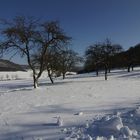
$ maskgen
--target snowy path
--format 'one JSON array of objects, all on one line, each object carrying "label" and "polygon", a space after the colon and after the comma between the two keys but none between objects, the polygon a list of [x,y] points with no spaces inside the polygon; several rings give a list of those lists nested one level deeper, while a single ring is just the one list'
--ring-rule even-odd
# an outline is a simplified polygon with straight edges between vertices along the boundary
[{"label": "snowy path", "polygon": [[[86,120],[91,120],[95,117],[96,119],[99,115],[103,116],[105,114],[112,114],[118,111],[125,112],[130,109],[139,106],[140,96],[140,71],[136,71],[130,74],[125,72],[123,73],[112,73],[112,76],[110,76],[108,81],[104,81],[104,77],[90,77],[93,75],[91,74],[85,76],[83,75],[76,75],[63,81],[64,80],[57,80],[55,85],[42,86],[35,90],[30,86],[25,90],[20,90],[21,86],[19,85],[32,85],[30,81],[15,81],[13,91],[7,92],[11,86],[11,83],[6,80],[0,88],[4,89],[0,97],[0,140],[36,140],[39,138],[45,140],[56,140],[64,137],[65,133],[60,132],[65,128],[70,128],[74,126],[80,126],[85,124]],[[57,124],[57,117],[60,116],[63,120],[63,125],[61,128]],[[18,89],[16,92],[16,88]]]}]

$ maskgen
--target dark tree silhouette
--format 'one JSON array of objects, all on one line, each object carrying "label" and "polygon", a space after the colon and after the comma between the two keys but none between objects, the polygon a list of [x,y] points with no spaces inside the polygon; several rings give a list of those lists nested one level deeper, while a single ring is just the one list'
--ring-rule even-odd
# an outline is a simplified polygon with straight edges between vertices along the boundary
[{"label": "dark tree silhouette", "polygon": [[58,66],[57,67],[59,72],[62,73],[63,77],[64,80],[65,78],[66,72],[70,71],[80,62],[82,58],[78,56],[78,54],[74,51],[70,49],[64,49],[59,52],[58,63],[57,62]]},{"label": "dark tree silhouette", "polygon": [[[33,75],[34,87],[35,89],[38,85],[38,80],[43,72],[44,70],[44,61],[48,46],[57,46],[62,43],[66,43],[70,38],[66,36],[62,29],[60,27],[58,23],[59,22],[46,22],[42,24],[38,23],[40,22],[32,18],[27,18],[22,16],[18,16],[20,17],[17,17],[10,23],[7,22],[2,24],[3,28],[2,35],[3,35],[3,39],[0,45],[2,52],[6,52],[7,51],[12,52],[14,49],[14,52],[21,54],[21,56],[25,56],[27,59],[28,64],[32,71],[33,71]],[[40,60],[38,64],[32,59],[34,55],[38,54],[38,52],[40,57],[39,60]],[[36,68],[38,68],[39,72],[38,73]]]},{"label": "dark tree silhouette", "polygon": [[116,45],[115,43],[115,45],[111,43],[112,42],[108,39],[106,39],[104,43],[102,45],[102,50],[103,56],[102,54],[103,60],[103,61],[105,69],[105,80],[107,80],[107,76],[108,70],[110,72],[112,60],[111,58],[122,51],[122,47],[120,45]]},{"label": "dark tree silhouette", "polygon": [[94,67],[96,71],[96,75],[98,76],[98,71],[100,67],[100,69],[104,68],[105,72],[105,80],[107,80],[107,76],[108,70],[110,73],[110,70],[113,65],[113,61],[112,57],[113,57],[117,54],[122,51],[122,47],[121,46],[116,44],[112,44],[110,40],[108,39],[106,39],[105,42],[102,43],[98,43],[91,46],[87,49],[86,54],[86,63],[89,62],[90,62],[91,65],[94,66]]},{"label": "dark tree silhouette", "polygon": [[86,54],[86,59],[85,66],[88,70],[89,68],[89,71],[93,69],[96,71],[96,75],[98,76],[99,67],[101,66],[103,60],[101,59],[103,59],[102,56],[102,48],[100,43],[95,43],[97,44],[94,44],[88,47],[87,51],[86,49],[86,53],[85,56]]}]

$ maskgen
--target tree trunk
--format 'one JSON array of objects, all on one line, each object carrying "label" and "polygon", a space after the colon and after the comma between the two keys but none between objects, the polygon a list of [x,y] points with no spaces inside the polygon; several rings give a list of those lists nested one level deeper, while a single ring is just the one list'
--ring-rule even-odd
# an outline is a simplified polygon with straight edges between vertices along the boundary
[{"label": "tree trunk", "polygon": [[33,81],[34,85],[33,83],[34,88],[37,88],[38,86],[38,77],[37,79],[34,73],[33,75]]},{"label": "tree trunk", "polygon": [[129,73],[130,71],[130,67],[129,65],[127,70],[128,70]]},{"label": "tree trunk", "polygon": [[107,80],[107,70],[108,70],[106,65],[105,68],[105,80]]},{"label": "tree trunk", "polygon": [[65,79],[65,73],[63,73],[63,79]]},{"label": "tree trunk", "polygon": [[98,69],[96,69],[96,76],[100,75],[99,74]]},{"label": "tree trunk", "polygon": [[50,70],[48,70],[48,75],[52,84],[54,84],[54,82],[51,75]]}]

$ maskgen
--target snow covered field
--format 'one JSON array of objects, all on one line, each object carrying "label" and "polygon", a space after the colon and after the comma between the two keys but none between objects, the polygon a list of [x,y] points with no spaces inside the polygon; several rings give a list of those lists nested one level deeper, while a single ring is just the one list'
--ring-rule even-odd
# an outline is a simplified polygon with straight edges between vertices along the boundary
[{"label": "snow covered field", "polygon": [[[111,140],[136,139],[140,140],[140,73],[139,69],[128,74],[126,71],[113,71],[110,75],[108,81],[105,81],[103,76],[95,77],[94,73],[80,75],[76,75],[70,76],[64,80],[60,78],[56,80],[54,85],[50,84],[50,82],[43,76],[40,83],[42,83],[38,89],[33,89],[32,84],[31,74],[28,73],[26,78],[26,74],[18,79],[21,80],[14,80],[0,81],[0,140],[57,140],[61,139],[70,140]],[[18,77],[22,75],[17,72]]]}]

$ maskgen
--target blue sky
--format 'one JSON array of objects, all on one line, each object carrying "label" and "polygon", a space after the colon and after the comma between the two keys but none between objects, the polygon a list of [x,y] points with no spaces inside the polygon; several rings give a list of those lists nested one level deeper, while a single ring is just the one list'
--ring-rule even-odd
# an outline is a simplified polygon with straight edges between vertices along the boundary
[{"label": "blue sky", "polygon": [[[104,41],[107,38],[111,38],[112,42],[121,44],[125,49],[129,48],[130,46],[134,46],[135,44],[140,43],[140,0],[0,0],[0,18],[12,19],[14,17],[18,15],[22,15],[33,16],[37,18],[41,18],[43,20],[56,20],[60,21],[61,26],[67,34],[73,38],[72,45],[73,49],[83,55],[86,47],[93,43],[100,41]],[[15,58],[14,61],[19,63],[20,59]],[[21,63],[24,63],[23,59]]]}]

